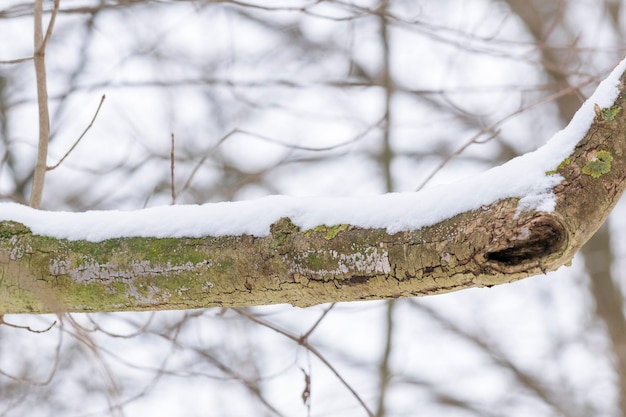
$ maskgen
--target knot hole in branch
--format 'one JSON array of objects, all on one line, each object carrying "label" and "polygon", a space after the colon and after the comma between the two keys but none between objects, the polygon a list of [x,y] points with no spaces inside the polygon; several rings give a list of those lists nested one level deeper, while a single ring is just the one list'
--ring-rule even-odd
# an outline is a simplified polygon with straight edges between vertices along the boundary
[{"label": "knot hole in branch", "polygon": [[532,219],[532,220],[526,223],[506,232],[502,241],[505,245],[499,245],[497,249],[488,251],[486,257],[488,261],[496,262],[502,266],[508,267],[521,265],[525,263],[540,260],[550,255],[561,251],[565,244],[566,238],[566,232],[563,226],[555,219],[549,216],[543,215]]}]

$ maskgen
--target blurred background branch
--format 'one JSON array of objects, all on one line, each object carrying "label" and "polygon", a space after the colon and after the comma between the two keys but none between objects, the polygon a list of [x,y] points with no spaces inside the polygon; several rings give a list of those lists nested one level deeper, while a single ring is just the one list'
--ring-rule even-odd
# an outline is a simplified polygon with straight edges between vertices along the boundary
[{"label": "blurred background branch", "polygon": [[[625,54],[623,1],[511,0],[423,1],[395,0],[255,2],[237,1],[65,0],[60,2],[54,32],[45,49],[51,125],[48,157],[60,161],[93,117],[93,103],[106,92],[107,102],[85,140],[47,177],[41,207],[54,210],[127,209],[170,204],[172,197],[170,134],[175,131],[176,204],[252,199],[269,194],[316,195],[361,195],[414,190],[465,177],[534,149],[565,124],[596,85]],[[44,334],[0,324],[0,372],[0,398],[2,416],[207,415],[365,416],[366,408],[379,417],[426,415],[467,416],[626,416],[626,324],[623,295],[626,219],[623,203],[567,270],[489,290],[475,290],[412,301],[356,303],[300,309],[283,306],[249,309],[244,316],[229,310],[69,316]],[[36,76],[28,57],[32,56],[33,0],[4,0],[0,6],[0,40],[0,70],[0,198],[26,203],[32,190],[38,143]],[[47,328],[57,316],[7,317],[7,322],[36,329]],[[307,347],[319,352],[363,401],[365,408]],[[295,337],[315,328],[302,345],[267,327],[283,328]],[[309,409],[302,401],[304,368],[310,377]],[[44,15],[54,10],[54,2],[43,1]]]}]

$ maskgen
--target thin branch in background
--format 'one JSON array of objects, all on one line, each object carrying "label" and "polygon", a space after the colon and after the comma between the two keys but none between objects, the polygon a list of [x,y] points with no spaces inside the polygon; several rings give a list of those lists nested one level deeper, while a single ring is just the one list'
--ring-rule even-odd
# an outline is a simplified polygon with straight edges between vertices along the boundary
[{"label": "thin branch in background", "polygon": [[34,58],[33,56],[29,56],[31,57],[19,58],[11,60],[0,60],[0,64],[4,64],[8,65],[12,64],[16,64],[33,60]]},{"label": "thin branch in background", "polygon": [[[55,350],[55,354],[51,369],[46,378],[42,380],[35,380],[30,378],[19,376],[13,375],[4,371],[0,369],[0,375],[15,381],[22,382],[35,386],[44,386],[49,385],[55,375],[60,363],[61,352],[61,348],[63,345],[63,328],[62,330],[63,324],[61,320],[61,328],[59,332],[59,336]],[[3,319],[2,324],[8,325]],[[54,325],[57,323],[56,321],[52,324]],[[62,317],[58,316],[59,320]]]},{"label": "thin branch in background", "polygon": [[44,333],[49,331],[50,330],[56,325],[57,321],[53,321],[46,329],[40,330],[35,330],[30,327],[31,326],[26,326],[18,325],[6,322],[4,319],[4,315],[0,315],[0,325],[6,325],[6,326],[18,329],[23,329],[33,333]]},{"label": "thin branch in background", "polygon": [[187,190],[191,185],[191,183],[196,174],[208,158],[216,152],[217,148],[235,133],[233,130],[226,135],[221,138],[215,145],[211,147],[201,159],[194,167],[191,172],[187,180],[183,186],[180,192],[181,194]]},{"label": "thin branch in background", "polygon": [[[308,351],[306,356],[307,360],[307,367],[309,373],[305,372],[305,391],[307,391],[308,395],[306,399],[307,411],[307,417],[311,417],[311,388],[312,368],[310,354]],[[334,306],[334,302],[330,308],[326,310],[326,314]],[[321,319],[317,321],[319,322]],[[308,387],[308,392],[307,390]],[[303,394],[304,396],[304,391]]]},{"label": "thin branch in background", "polygon": [[329,307],[324,310],[324,311],[318,319],[314,324],[305,334],[300,337],[300,340],[304,341],[308,338],[321,322],[324,318],[333,308],[336,304],[337,303],[331,303]]},{"label": "thin branch in background", "polygon": [[82,326],[76,320],[71,314],[66,314],[60,317],[61,320],[65,319],[72,328],[64,327],[64,331],[90,351],[94,359],[93,363],[99,367],[100,374],[107,389],[107,393],[106,397],[108,404],[109,415],[116,417],[124,417],[123,407],[121,399],[121,390],[119,386],[118,381],[112,369],[107,362],[100,347],[88,331]]},{"label": "thin branch in background", "polygon": [[434,308],[430,307],[426,304],[415,299],[410,299],[407,304],[428,315],[429,318],[440,324],[442,328],[472,344],[483,352],[498,366],[510,372],[519,385],[540,399],[542,403],[552,408],[556,415],[568,417],[581,417],[585,415],[584,411],[576,408],[571,401],[560,398],[550,389],[550,383],[540,374],[532,374],[528,372],[523,368],[516,365],[513,361],[509,359],[505,353],[483,338],[447,318]]},{"label": "thin branch in background", "polygon": [[259,134],[242,129],[235,128],[225,136],[230,136],[236,134],[240,134],[250,136],[263,141],[283,146],[289,149],[315,152],[328,151],[332,150],[356,143],[362,139],[368,134],[375,129],[385,125],[387,121],[384,116],[376,122],[357,134],[353,137],[340,143],[323,147],[313,147],[291,144],[284,141]]},{"label": "thin branch in background", "polygon": [[429,174],[417,188],[416,191],[420,191],[439,171],[453,159],[458,156],[470,146],[474,144],[484,144],[498,136],[500,134],[500,130],[496,130],[491,132],[491,134],[484,139],[479,139],[482,135],[488,132],[490,128],[485,128],[476,134],[455,151],[439,163],[437,167]]},{"label": "thin branch in background", "polygon": [[386,302],[386,327],[385,344],[382,356],[379,365],[379,383],[378,402],[376,414],[377,417],[384,417],[387,413],[386,407],[389,395],[389,388],[391,379],[393,374],[391,367],[391,358],[393,347],[394,325],[394,312],[396,305],[396,300],[390,300]]},{"label": "thin branch in background", "polygon": [[176,200],[175,177],[175,137],[174,133],[171,133],[171,142],[170,161],[170,165],[171,187],[171,199],[172,197],[171,205],[176,205]]},{"label": "thin branch in background", "polygon": [[231,137],[238,134],[245,135],[270,143],[280,145],[288,149],[305,151],[318,152],[329,151],[355,143],[366,137],[371,132],[377,128],[384,126],[385,121],[385,117],[383,117],[360,132],[353,137],[347,140],[337,144],[324,147],[310,147],[290,144],[285,141],[280,140],[238,128],[234,128],[226,134],[212,147],[208,151],[194,167],[191,172],[187,180],[181,189],[179,194],[181,194],[189,189],[192,181],[196,174],[209,157],[214,154],[218,147]]},{"label": "thin branch in background", "polygon": [[34,208],[40,208],[45,178],[47,168],[46,164],[50,132],[50,127],[45,59],[45,48],[47,43],[50,38],[56,17],[59,8],[60,0],[55,0],[54,6],[48,27],[44,39],[42,18],[43,14],[43,0],[36,0],[34,6],[34,55],[33,59],[34,63],[36,78],[38,110],[39,120],[39,136],[37,157],[37,161],[35,166],[33,184],[30,200],[30,206]]},{"label": "thin branch in background", "polygon": [[155,312],[151,312],[147,319],[142,323],[136,322],[133,317],[118,317],[119,321],[137,329],[125,334],[118,332],[113,332],[108,330],[98,323],[96,319],[106,318],[106,314],[94,316],[95,315],[87,315],[86,319],[91,323],[92,327],[88,328],[84,325],[80,325],[86,332],[99,332],[113,338],[131,339],[145,333],[152,323],[155,317]]},{"label": "thin branch in background", "polygon": [[311,384],[311,377],[310,370],[309,368],[309,373],[302,368],[300,368],[304,375],[305,382],[305,386],[301,395],[302,400],[303,404],[307,406],[307,415],[310,415],[310,406]]},{"label": "thin branch in background", "polygon": [[369,417],[373,417],[375,416],[361,397],[354,389],[341,375],[333,365],[313,346],[307,341],[295,335],[288,331],[283,329],[272,323],[264,320],[249,312],[241,308],[233,308],[232,310],[241,315],[260,325],[268,328],[280,334],[281,334],[302,346],[318,358],[337,378],[350,392],[366,412]]},{"label": "thin branch in background", "polygon": [[[539,105],[551,102],[561,97],[578,91],[585,86],[597,81],[597,77],[589,77],[588,79],[576,86],[566,88],[539,101],[522,107],[506,116],[477,133],[473,136],[460,147],[440,163],[422,182],[416,189],[417,192],[422,189],[443,167],[473,144],[483,144],[491,140],[499,135],[500,131],[498,127],[508,120],[519,114],[526,112],[526,111]],[[484,139],[480,139],[483,135],[489,133],[491,134]]]},{"label": "thin branch in background", "polygon": [[59,161],[58,163],[52,166],[47,167],[47,171],[55,170],[70,154],[74,150],[78,144],[90,129],[93,125],[98,115],[104,101],[106,97],[104,94],[101,98],[100,102],[94,115],[89,124],[71,147]]},{"label": "thin branch in background", "polygon": [[54,6],[50,19],[46,32],[45,36],[42,41],[41,48],[42,49],[46,50],[45,49],[50,38],[51,38],[52,32],[60,4],[60,0],[55,0]]}]

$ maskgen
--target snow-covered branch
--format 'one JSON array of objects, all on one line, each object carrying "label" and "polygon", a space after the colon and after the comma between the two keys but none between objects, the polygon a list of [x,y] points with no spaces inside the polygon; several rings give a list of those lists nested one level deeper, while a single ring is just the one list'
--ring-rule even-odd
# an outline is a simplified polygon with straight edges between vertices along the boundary
[{"label": "snow-covered branch", "polygon": [[441,293],[471,287],[501,284],[556,269],[569,262],[579,248],[600,227],[620,197],[626,183],[626,125],[624,87],[625,62],[621,63],[582,107],[567,128],[557,134],[543,147],[464,182],[414,193],[400,193],[368,198],[307,199],[278,196],[247,202],[155,208],[132,212],[55,213],[35,210],[15,204],[0,204],[0,303],[5,313],[58,311],[111,311],[169,309],[285,303],[306,306],[325,302],[404,297]]}]

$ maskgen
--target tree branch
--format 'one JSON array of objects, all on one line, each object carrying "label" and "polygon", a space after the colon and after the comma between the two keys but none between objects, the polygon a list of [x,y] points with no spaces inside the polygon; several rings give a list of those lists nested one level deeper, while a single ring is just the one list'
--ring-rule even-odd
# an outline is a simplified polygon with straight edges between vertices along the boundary
[{"label": "tree branch", "polygon": [[86,127],[78,138],[70,148],[61,158],[56,164],[47,167],[46,170],[49,171],[53,170],[59,167],[64,161],[73,151],[84,137],[93,125],[98,115],[106,97],[106,95],[102,95],[101,99],[97,108],[90,122],[87,127]]},{"label": "tree branch", "polygon": [[474,210],[465,211],[433,225],[396,233],[346,224],[302,230],[288,218],[276,220],[267,236],[246,235],[194,238],[114,238],[100,242],[74,241],[35,235],[24,225],[10,221],[0,222],[0,305],[4,313],[32,312],[153,310],[288,303],[303,307],[325,302],[410,297],[502,284],[554,270],[566,264],[603,223],[626,187],[626,112],[625,77],[623,73],[619,83],[619,95],[609,108],[595,108],[595,117],[588,130],[569,156],[550,175],[560,174],[563,178],[552,190],[556,200],[554,211],[520,210],[518,197],[502,199]]},{"label": "tree branch", "polygon": [[32,190],[30,200],[30,206],[34,208],[40,208],[45,177],[47,169],[46,165],[48,145],[50,134],[50,127],[45,59],[45,51],[47,43],[51,35],[57,13],[59,8],[60,0],[55,0],[54,7],[48,27],[44,39],[42,18],[43,14],[43,0],[36,0],[34,7],[34,54],[33,58],[36,76],[37,95],[39,122],[39,135],[37,159],[35,167]]}]

